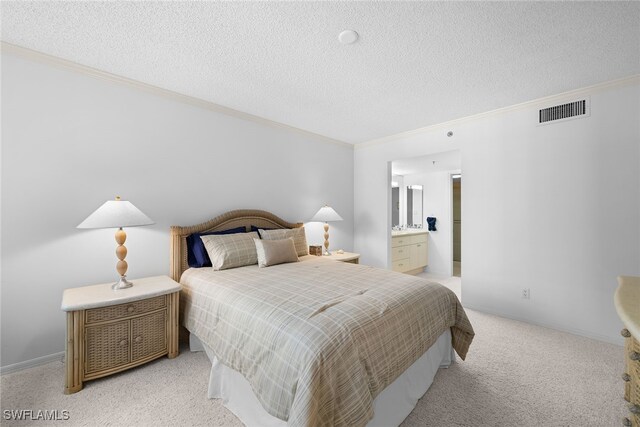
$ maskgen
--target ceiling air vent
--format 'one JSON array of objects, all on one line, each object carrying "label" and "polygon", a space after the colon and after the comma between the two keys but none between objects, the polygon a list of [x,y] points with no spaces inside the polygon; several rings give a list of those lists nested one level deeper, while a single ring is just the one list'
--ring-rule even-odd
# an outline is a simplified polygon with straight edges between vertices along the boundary
[{"label": "ceiling air vent", "polygon": [[538,124],[545,124],[556,121],[589,116],[589,99],[583,99],[578,101],[557,105],[539,110],[539,118]]}]

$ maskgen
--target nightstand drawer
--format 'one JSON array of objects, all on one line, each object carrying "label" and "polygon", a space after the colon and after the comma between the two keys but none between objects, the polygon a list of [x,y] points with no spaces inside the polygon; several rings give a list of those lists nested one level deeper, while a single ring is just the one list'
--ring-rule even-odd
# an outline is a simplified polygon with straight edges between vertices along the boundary
[{"label": "nightstand drawer", "polygon": [[131,320],[132,334],[132,362],[167,351],[166,315],[166,311],[164,310],[149,315],[136,318]]},{"label": "nightstand drawer", "polygon": [[113,368],[123,365],[129,362],[129,329],[130,321],[125,320],[118,322],[93,326],[86,328],[85,345],[85,373],[88,374]]},{"label": "nightstand drawer", "polygon": [[95,323],[109,321],[145,313],[166,307],[166,294],[153,298],[117,305],[86,310],[86,324],[90,324]]}]

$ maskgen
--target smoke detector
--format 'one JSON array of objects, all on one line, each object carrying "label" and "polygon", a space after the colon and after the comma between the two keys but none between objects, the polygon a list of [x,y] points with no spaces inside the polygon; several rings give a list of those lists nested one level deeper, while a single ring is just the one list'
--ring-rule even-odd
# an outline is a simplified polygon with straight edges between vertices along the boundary
[{"label": "smoke detector", "polygon": [[339,41],[343,44],[352,44],[356,42],[358,40],[359,36],[357,32],[353,30],[345,30],[340,33],[338,37]]}]

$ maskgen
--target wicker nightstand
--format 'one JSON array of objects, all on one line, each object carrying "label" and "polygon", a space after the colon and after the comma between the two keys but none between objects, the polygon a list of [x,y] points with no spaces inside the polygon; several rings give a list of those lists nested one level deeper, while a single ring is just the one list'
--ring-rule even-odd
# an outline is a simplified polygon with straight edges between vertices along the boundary
[{"label": "wicker nightstand", "polygon": [[640,277],[626,276],[621,276],[617,278],[619,284],[614,297],[614,304],[617,312],[625,327],[621,332],[625,340],[625,371],[622,376],[624,383],[624,397],[629,403],[628,407],[629,411],[623,419],[623,426],[640,427],[640,313],[638,309],[640,305]]},{"label": "wicker nightstand", "polygon": [[346,262],[348,263],[359,264],[359,262],[360,254],[356,253],[346,252],[342,252],[344,253],[340,254],[334,251],[332,251],[330,256],[327,256],[328,259],[333,259],[331,260]]},{"label": "wicker nightstand", "polygon": [[69,289],[64,291],[61,309],[67,312],[67,325],[65,385],[64,392],[70,394],[81,390],[85,381],[105,376],[131,368],[165,355],[172,359],[178,355],[178,314],[180,285],[166,276],[159,276],[135,280],[133,287],[116,291],[111,289],[112,283]]}]

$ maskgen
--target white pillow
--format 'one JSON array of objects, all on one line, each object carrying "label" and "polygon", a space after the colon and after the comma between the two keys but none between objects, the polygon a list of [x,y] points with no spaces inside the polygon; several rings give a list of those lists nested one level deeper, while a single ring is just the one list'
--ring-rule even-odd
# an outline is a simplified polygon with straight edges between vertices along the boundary
[{"label": "white pillow", "polygon": [[249,265],[253,265],[257,263],[257,254],[255,245],[253,239],[258,237],[258,233],[253,232],[241,233],[225,235],[202,235],[201,238],[209,256],[214,270],[221,270]]},{"label": "white pillow", "polygon": [[294,244],[293,238],[290,237],[286,239],[276,240],[268,240],[254,239],[254,241],[257,253],[259,267],[266,267],[279,264],[299,261]]},{"label": "white pillow", "polygon": [[298,227],[300,228],[286,229],[279,229],[267,230],[259,229],[259,232],[262,239],[267,240],[279,240],[291,237],[293,238],[294,243],[297,255],[300,256],[308,255],[308,247],[304,227]]}]

